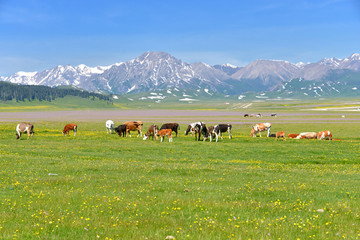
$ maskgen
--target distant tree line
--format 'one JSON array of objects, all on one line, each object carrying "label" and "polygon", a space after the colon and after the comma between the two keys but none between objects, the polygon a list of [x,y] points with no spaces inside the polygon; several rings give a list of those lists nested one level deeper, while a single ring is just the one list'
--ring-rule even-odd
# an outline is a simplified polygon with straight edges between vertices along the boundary
[{"label": "distant tree line", "polygon": [[72,96],[77,96],[83,98],[87,98],[93,100],[97,99],[112,102],[111,97],[100,94],[76,89],[66,88],[53,88],[46,86],[23,85],[19,85],[7,82],[0,81],[0,101],[10,101],[14,100],[19,101],[24,101],[26,100],[31,101],[35,100],[52,102],[51,101],[57,98],[62,98],[69,95]]}]

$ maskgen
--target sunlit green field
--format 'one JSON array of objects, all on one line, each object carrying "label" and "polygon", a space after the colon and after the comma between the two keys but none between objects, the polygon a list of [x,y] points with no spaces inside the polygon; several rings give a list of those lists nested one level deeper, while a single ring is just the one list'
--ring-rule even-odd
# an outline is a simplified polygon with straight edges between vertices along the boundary
[{"label": "sunlit green field", "polygon": [[[282,120],[280,116],[272,128],[273,132],[284,130],[288,133],[297,133],[308,130],[318,131],[328,129],[341,141],[291,140],[276,142],[274,138],[252,138],[248,135],[252,124],[236,124],[233,128],[233,139],[229,140],[226,133],[220,142],[196,142],[192,136],[184,136],[185,124],[181,124],[180,136],[172,142],[144,141],[134,133],[132,138],[120,138],[114,134],[106,134],[104,121],[78,121],[79,130],[77,136],[62,136],[61,131],[66,121],[35,121],[35,136],[27,141],[25,134],[20,141],[15,139],[15,122],[0,122],[0,239],[164,239],[173,237],[180,239],[353,239],[360,238],[360,141],[357,124],[331,123],[296,123],[306,119]],[[208,122],[220,121],[218,117],[203,119]],[[144,128],[155,122],[147,120]]]}]

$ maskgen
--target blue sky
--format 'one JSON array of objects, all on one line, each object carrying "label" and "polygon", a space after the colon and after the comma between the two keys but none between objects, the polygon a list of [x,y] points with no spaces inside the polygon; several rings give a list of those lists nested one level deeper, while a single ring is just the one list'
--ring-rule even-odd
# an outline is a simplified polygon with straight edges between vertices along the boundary
[{"label": "blue sky", "polygon": [[183,61],[191,63],[200,61],[212,64],[230,63],[239,66],[243,66],[257,59],[266,59],[287,60],[291,62],[315,62],[324,57],[334,57],[343,58],[360,51],[360,1],[356,0],[257,0],[249,1],[233,0],[215,1],[211,0],[203,1],[192,0],[172,1],[148,1],[139,0],[131,1],[51,0],[0,0],[0,76],[7,76],[19,71],[41,71],[59,65],[74,65],[85,64],[89,66],[108,65],[118,62],[127,61],[137,57],[146,51],[164,51]]}]

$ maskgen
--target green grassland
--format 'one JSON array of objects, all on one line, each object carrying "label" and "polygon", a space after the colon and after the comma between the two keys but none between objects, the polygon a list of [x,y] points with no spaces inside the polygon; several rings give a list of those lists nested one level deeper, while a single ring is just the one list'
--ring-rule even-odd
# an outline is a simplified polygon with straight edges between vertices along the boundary
[{"label": "green grassland", "polygon": [[[291,140],[278,142],[271,138],[253,138],[249,136],[251,123],[233,125],[233,139],[228,139],[226,133],[220,142],[195,142],[193,136],[183,136],[186,125],[182,123],[180,134],[172,143],[147,140],[135,137],[121,138],[114,134],[106,134],[104,121],[78,121],[79,130],[77,136],[62,136],[61,131],[66,122],[56,121],[35,121],[35,136],[29,140],[15,140],[15,122],[0,122],[0,239],[164,239],[169,236],[179,239],[360,239],[360,143],[358,123],[346,124],[347,118],[341,123],[331,122],[331,114],[328,123],[309,121],[309,117],[278,117],[272,128],[273,132],[284,130],[289,133],[330,129],[335,137],[344,141]],[[200,119],[207,122],[235,120],[231,117]],[[147,120],[144,127],[161,122]],[[246,119],[254,123],[260,119]]]}]

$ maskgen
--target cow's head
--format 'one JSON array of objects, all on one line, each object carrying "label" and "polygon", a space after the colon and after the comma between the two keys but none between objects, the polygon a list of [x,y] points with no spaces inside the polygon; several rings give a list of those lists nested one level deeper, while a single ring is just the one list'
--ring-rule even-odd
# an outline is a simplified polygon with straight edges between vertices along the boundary
[{"label": "cow's head", "polygon": [[187,134],[191,131],[193,131],[193,129],[191,125],[190,124],[185,132],[185,135],[189,135]]},{"label": "cow's head", "polygon": [[143,139],[144,140],[146,140],[148,137],[145,133]]},{"label": "cow's head", "polygon": [[16,139],[19,139],[20,137],[20,136],[17,132],[16,134]]}]

